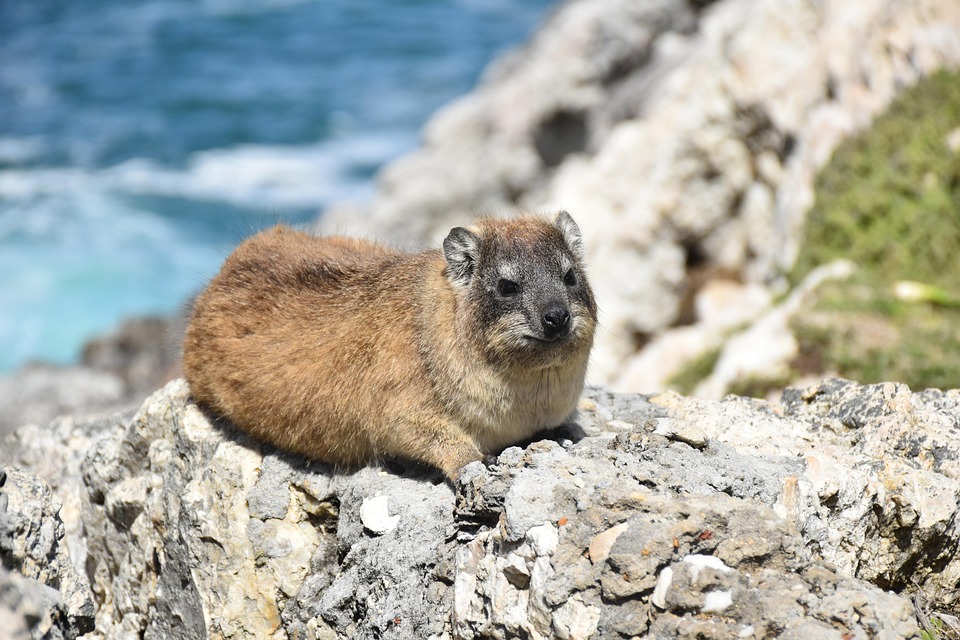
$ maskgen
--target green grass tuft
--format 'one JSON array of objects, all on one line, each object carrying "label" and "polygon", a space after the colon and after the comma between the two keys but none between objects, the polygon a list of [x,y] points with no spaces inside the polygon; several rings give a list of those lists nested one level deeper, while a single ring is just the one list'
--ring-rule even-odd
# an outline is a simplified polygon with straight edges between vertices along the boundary
[{"label": "green grass tuft", "polygon": [[[869,129],[842,144],[816,181],[816,201],[807,219],[802,247],[790,280],[798,283],[814,266],[844,257],[858,264],[858,274],[849,281],[828,284],[817,296],[813,309],[793,321],[800,345],[802,369],[829,371],[864,382],[899,380],[913,387],[960,388],[960,278],[960,73],[941,71],[903,92]],[[910,302],[894,294],[898,281],[920,282],[921,299]]]},{"label": "green grass tuft", "polygon": [[719,347],[707,351],[689,362],[668,380],[668,387],[687,396],[693,392],[698,384],[708,377],[712,373],[721,354],[721,348]]},{"label": "green grass tuft", "polygon": [[937,285],[948,290],[956,290],[960,280],[960,156],[949,149],[947,137],[960,129],[960,73],[941,71],[904,92],[870,128],[841,145],[816,181],[816,201],[808,216],[801,253],[793,272],[795,282],[817,265],[842,257],[852,260],[866,272],[883,281],[914,280]]}]

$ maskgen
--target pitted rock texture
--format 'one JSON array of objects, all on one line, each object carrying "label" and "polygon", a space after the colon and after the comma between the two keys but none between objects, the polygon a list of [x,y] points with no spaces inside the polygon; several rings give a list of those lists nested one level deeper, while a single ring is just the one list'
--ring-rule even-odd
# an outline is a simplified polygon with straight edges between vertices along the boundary
[{"label": "pitted rock texture", "polygon": [[9,633],[14,638],[72,639],[93,630],[94,605],[88,584],[71,563],[70,555],[64,543],[65,529],[59,517],[60,502],[47,485],[34,474],[19,468],[0,464],[0,632]]},{"label": "pitted rock texture", "polygon": [[[920,638],[908,592],[913,588],[956,587],[960,581],[957,457],[958,391],[913,393],[901,384],[862,386],[841,380],[787,393],[781,405],[733,397],[717,402],[665,394],[653,397],[590,390],[581,404],[579,427],[504,452],[487,466],[474,462],[454,489],[432,470],[372,467],[346,473],[262,447],[225,423],[212,422],[190,400],[186,383],[176,380],[150,398],[133,418],[118,416],[87,435],[85,451],[67,449],[58,490],[79,490],[82,527],[71,530],[85,555],[96,607],[96,637],[275,638],[607,638],[630,637],[769,638]],[[18,445],[17,460],[36,460],[26,439]],[[78,443],[78,431],[60,424],[60,433]]]},{"label": "pitted rock texture", "polygon": [[[188,400],[186,385],[180,380],[149,400],[123,433],[101,440],[83,464],[85,495],[84,518],[90,556],[99,558],[92,578],[98,605],[97,630],[108,638],[134,634],[158,638],[175,633],[189,637],[246,637],[255,638],[326,637],[383,632],[406,638],[437,623],[434,579],[430,573],[453,512],[453,494],[447,485],[404,478],[370,468],[348,476],[274,452],[267,453],[226,425],[214,425]],[[390,511],[402,514],[402,524],[387,539],[365,532],[359,516],[363,498],[386,494]]]},{"label": "pitted rock texture", "polygon": [[778,509],[797,525],[811,549],[846,573],[890,589],[902,590],[914,582],[953,589],[960,581],[960,519],[957,512],[960,501],[960,391],[927,390],[914,394],[905,384],[889,383],[864,386],[844,380],[830,380],[806,389],[787,389],[779,406],[732,396],[720,403],[662,393],[655,401],[670,408],[675,419],[697,423],[711,438],[734,445],[739,451],[781,455],[788,452],[803,463],[805,471],[785,486]]}]

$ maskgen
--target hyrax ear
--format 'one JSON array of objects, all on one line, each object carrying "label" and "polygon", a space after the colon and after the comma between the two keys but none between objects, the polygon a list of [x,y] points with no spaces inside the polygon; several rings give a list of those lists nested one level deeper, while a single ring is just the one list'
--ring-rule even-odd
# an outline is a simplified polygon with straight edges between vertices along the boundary
[{"label": "hyrax ear", "polygon": [[583,258],[583,244],[581,231],[576,223],[568,212],[564,211],[560,211],[556,216],[554,222],[556,226],[560,231],[564,240],[574,254],[579,258]]},{"label": "hyrax ear", "polygon": [[480,239],[474,232],[462,227],[456,227],[451,230],[443,242],[443,248],[447,266],[447,275],[453,284],[463,286],[468,284],[473,274],[478,259]]}]

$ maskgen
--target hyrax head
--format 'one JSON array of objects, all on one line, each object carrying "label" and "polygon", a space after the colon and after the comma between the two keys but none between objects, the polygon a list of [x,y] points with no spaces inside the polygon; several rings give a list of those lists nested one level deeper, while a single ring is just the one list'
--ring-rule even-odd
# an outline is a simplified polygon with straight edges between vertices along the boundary
[{"label": "hyrax head", "polygon": [[447,263],[446,274],[458,296],[458,320],[471,335],[481,336],[489,357],[537,366],[554,366],[571,352],[590,351],[596,319],[596,304],[584,270],[582,241],[579,229],[569,213],[561,212],[551,220],[530,216],[511,219],[481,219],[473,228],[453,228],[442,244]]}]

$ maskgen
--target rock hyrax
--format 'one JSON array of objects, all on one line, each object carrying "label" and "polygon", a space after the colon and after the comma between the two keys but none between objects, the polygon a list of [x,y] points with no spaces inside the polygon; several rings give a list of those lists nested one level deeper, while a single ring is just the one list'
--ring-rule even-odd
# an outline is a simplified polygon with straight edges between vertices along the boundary
[{"label": "rock hyrax", "polygon": [[439,249],[410,254],[358,239],[312,236],[279,225],[241,243],[196,301],[184,343],[184,370],[195,400],[260,440],[289,451],[340,466],[355,467],[383,457],[400,457],[434,465],[455,481],[463,465],[564,422],[573,414],[582,389],[596,321],[595,301],[584,270],[580,230],[570,215],[563,211],[551,220],[536,216],[479,220],[471,228],[453,228]]}]

